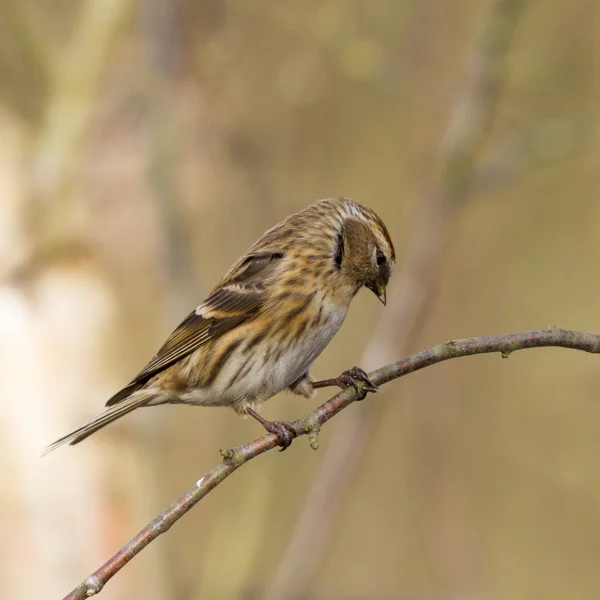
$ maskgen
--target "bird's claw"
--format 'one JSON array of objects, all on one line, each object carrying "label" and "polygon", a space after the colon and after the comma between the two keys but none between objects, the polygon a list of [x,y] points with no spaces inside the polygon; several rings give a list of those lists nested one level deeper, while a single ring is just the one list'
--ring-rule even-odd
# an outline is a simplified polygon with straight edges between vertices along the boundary
[{"label": "bird's claw", "polygon": [[265,424],[265,429],[270,433],[274,433],[277,437],[279,446],[281,446],[280,451],[286,450],[291,444],[293,440],[297,435],[296,431],[288,421],[270,421]]},{"label": "bird's claw", "polygon": [[[366,372],[362,369],[356,366],[343,372],[337,379],[340,387],[353,387],[357,393],[357,400],[363,400],[369,392],[374,393],[378,392],[378,386],[373,383],[369,378]],[[361,390],[359,390],[358,381],[362,381],[363,385]]]}]

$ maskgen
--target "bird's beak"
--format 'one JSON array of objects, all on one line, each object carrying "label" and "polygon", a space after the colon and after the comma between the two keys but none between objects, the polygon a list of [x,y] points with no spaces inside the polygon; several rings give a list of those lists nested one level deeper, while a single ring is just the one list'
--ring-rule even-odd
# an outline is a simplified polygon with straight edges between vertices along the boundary
[{"label": "bird's beak", "polygon": [[376,283],[374,284],[368,284],[366,285],[383,304],[386,305],[386,285],[383,283]]},{"label": "bird's beak", "polygon": [[379,281],[381,282],[370,282],[364,285],[372,291],[377,298],[386,306],[386,292],[387,282]]}]

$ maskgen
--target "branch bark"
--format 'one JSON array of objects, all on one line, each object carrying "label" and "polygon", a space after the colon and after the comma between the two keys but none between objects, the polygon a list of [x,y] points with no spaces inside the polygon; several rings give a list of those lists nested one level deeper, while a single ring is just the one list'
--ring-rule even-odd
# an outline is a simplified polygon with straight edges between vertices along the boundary
[{"label": "branch bark", "polygon": [[[63,600],[81,600],[99,593],[107,582],[150,543],[160,535],[164,533],[212,490],[246,462],[276,447],[278,438],[273,434],[269,434],[238,447],[221,451],[223,460],[155,518],[103,565],[66,596]],[[551,325],[546,329],[509,334],[452,340],[414,354],[369,373],[370,379],[379,386],[419,370],[450,359],[488,353],[501,353],[503,358],[507,358],[514,351],[538,347],[560,347],[584,351],[589,353],[600,354],[600,335],[566,330]],[[292,423],[298,436],[307,435],[312,448],[318,449],[318,436],[322,425],[356,401],[362,391],[363,382],[359,382],[357,391],[352,386],[340,392],[306,416]]]}]

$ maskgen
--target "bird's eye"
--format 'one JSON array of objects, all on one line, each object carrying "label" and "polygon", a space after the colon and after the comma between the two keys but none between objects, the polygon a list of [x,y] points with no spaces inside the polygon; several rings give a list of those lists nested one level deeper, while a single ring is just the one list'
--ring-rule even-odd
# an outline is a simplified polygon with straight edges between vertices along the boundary
[{"label": "bird's eye", "polygon": [[387,260],[385,255],[381,251],[377,251],[376,256],[376,262],[378,266],[382,266],[382,265],[386,264]]}]

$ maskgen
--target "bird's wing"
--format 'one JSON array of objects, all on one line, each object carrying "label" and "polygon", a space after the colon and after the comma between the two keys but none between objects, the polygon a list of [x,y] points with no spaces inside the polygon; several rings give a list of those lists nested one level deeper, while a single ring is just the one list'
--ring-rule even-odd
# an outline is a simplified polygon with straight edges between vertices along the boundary
[{"label": "bird's wing", "polygon": [[224,334],[245,321],[254,317],[258,312],[268,296],[271,286],[276,279],[277,267],[285,254],[278,252],[264,252],[248,255],[234,265],[211,295],[190,314],[172,333],[157,353],[140,373],[122,390],[108,400],[107,406],[111,406],[123,400],[155,375],[191,353],[210,340]]}]

